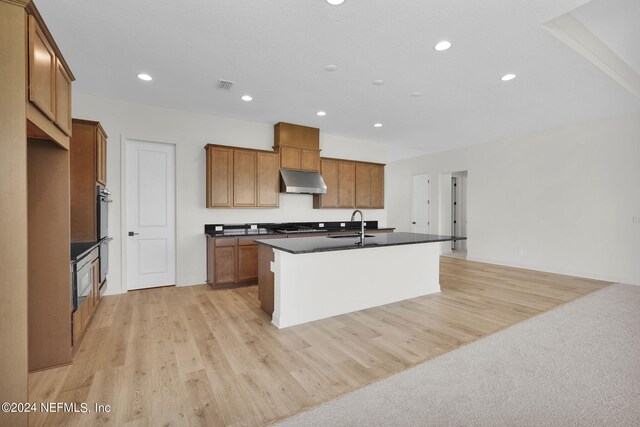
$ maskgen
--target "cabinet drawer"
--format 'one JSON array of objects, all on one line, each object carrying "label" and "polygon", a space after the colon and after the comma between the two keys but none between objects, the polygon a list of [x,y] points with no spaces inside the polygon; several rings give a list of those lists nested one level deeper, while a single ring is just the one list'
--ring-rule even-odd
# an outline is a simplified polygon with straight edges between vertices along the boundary
[{"label": "cabinet drawer", "polygon": [[256,245],[255,240],[257,238],[250,237],[252,238],[239,238],[238,241],[238,245],[241,246]]},{"label": "cabinet drawer", "polygon": [[214,243],[216,247],[224,247],[235,246],[236,244],[236,240],[238,239],[232,238],[225,238],[221,239],[217,238],[219,239],[215,239]]}]

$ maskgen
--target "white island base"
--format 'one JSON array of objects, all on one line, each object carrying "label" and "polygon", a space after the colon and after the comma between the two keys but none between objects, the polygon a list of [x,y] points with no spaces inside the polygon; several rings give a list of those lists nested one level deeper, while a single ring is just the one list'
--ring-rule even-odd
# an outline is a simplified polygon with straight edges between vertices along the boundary
[{"label": "white island base", "polygon": [[283,328],[329,317],[425,295],[440,292],[439,277],[439,245],[432,243],[415,244],[296,254],[274,249],[274,261],[270,263],[270,269],[273,273],[273,308],[272,323],[279,328]]}]

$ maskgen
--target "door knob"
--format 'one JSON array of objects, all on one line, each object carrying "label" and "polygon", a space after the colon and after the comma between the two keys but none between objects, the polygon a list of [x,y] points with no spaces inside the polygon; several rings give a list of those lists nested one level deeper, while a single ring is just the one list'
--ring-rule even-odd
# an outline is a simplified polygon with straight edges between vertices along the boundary
[{"label": "door knob", "polygon": [[139,233],[130,231],[128,232],[128,236],[132,236],[139,235]]}]

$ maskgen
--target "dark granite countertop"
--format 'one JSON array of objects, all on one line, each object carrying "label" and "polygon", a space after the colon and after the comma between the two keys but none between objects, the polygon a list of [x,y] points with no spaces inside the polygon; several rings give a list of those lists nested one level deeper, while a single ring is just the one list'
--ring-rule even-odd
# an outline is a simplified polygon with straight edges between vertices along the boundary
[{"label": "dark granite countertop", "polygon": [[74,263],[79,260],[89,252],[100,244],[98,241],[94,241],[90,242],[71,243],[71,249],[70,254],[71,262]]},{"label": "dark granite countertop", "polygon": [[[354,231],[360,231],[360,222],[343,221],[321,222],[271,223],[253,223],[258,228],[252,229],[250,224],[205,224],[205,234],[214,237],[232,237],[255,236],[292,235],[310,233],[332,233]],[[378,221],[366,221],[366,230],[394,230],[394,228],[378,228]],[[285,233],[275,231],[277,230],[290,228],[299,230],[297,232]],[[222,228],[222,230],[217,230],[217,228]]]},{"label": "dark granite countertop", "polygon": [[332,238],[325,236],[296,239],[290,239],[286,238],[280,239],[256,240],[257,243],[293,254],[300,254],[344,250],[363,249],[377,247],[417,244],[451,241],[456,240],[466,240],[466,237],[459,237],[438,235],[399,232],[395,233],[376,234],[371,237],[366,237],[364,246],[359,246],[359,237]]}]

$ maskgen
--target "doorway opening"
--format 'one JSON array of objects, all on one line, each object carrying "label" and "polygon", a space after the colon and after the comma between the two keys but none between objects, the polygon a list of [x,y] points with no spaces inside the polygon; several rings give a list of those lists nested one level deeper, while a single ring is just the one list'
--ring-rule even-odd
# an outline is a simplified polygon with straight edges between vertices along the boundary
[{"label": "doorway opening", "polygon": [[428,174],[422,174],[413,176],[413,198],[412,221],[412,232],[423,234],[430,234],[430,179]]},{"label": "doorway opening", "polygon": [[[451,236],[466,237],[467,231],[466,197],[467,195],[467,171],[454,172],[451,177]],[[454,251],[466,252],[466,240],[453,240],[451,243],[451,250]]]}]

